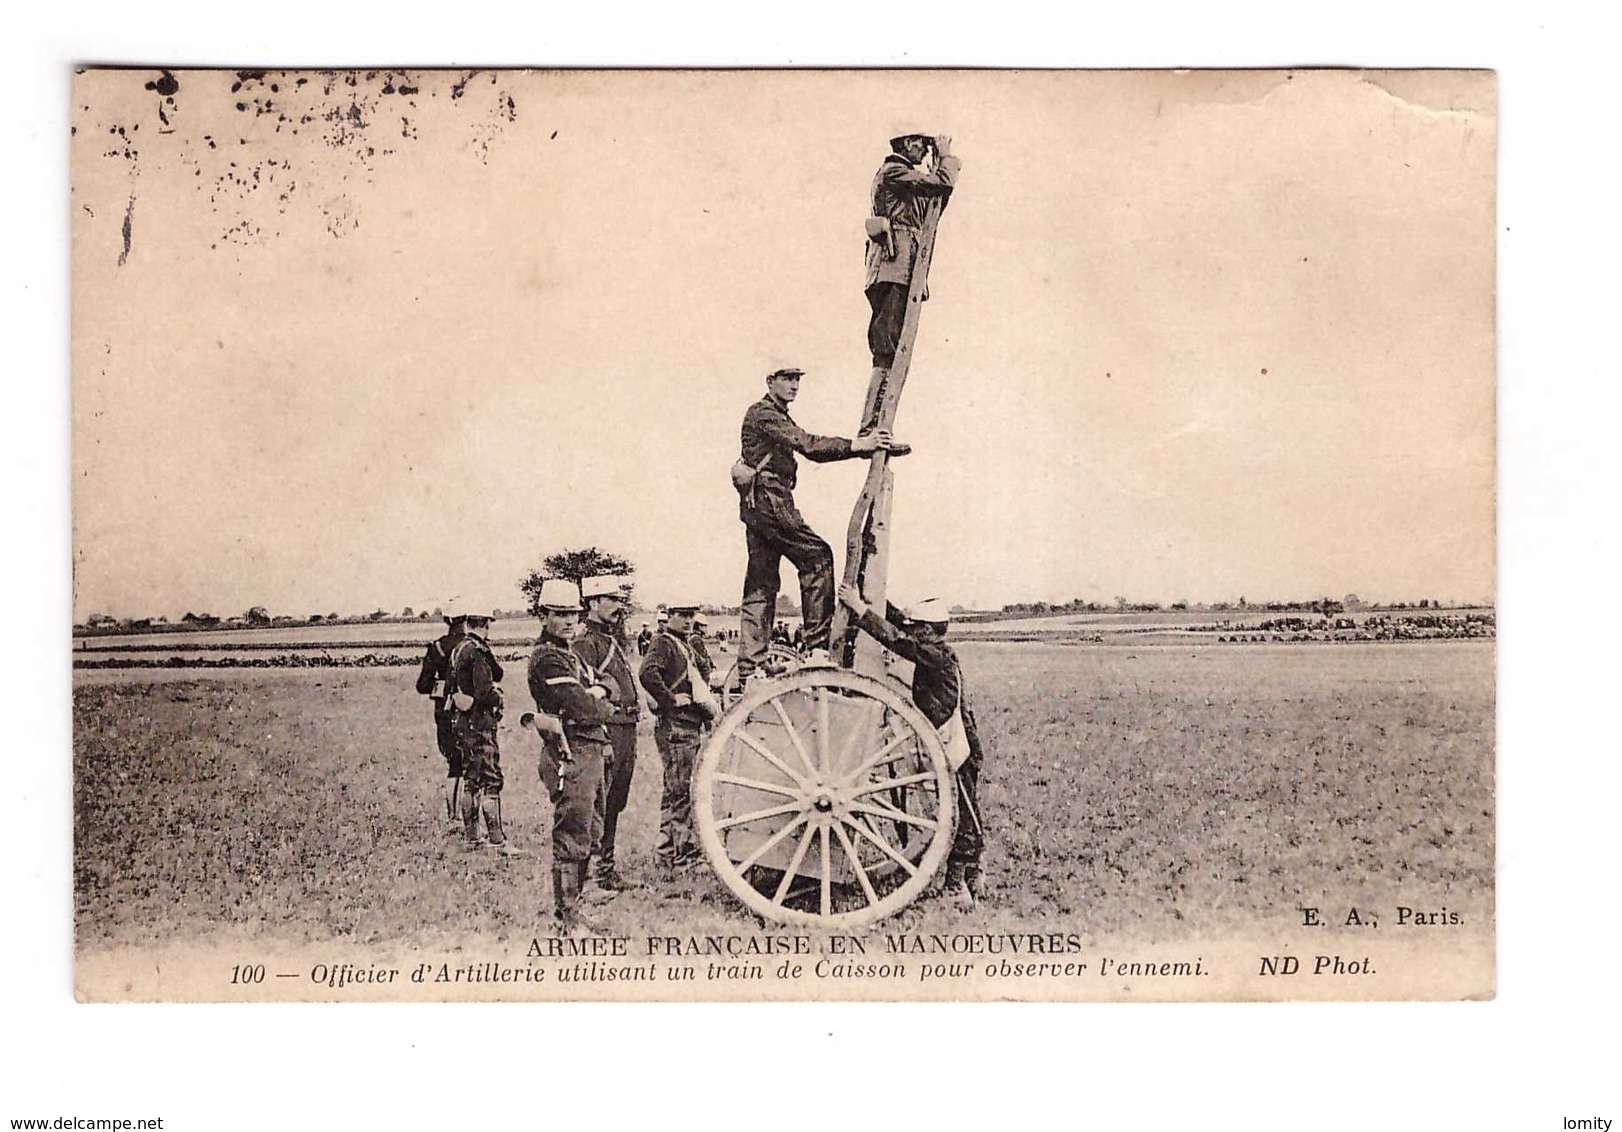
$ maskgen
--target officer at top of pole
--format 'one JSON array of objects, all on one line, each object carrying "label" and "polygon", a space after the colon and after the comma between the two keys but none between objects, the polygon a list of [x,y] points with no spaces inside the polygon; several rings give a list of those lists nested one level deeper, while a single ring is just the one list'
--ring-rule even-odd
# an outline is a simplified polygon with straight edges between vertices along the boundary
[{"label": "officer at top of pole", "polygon": [[862,429],[870,429],[877,423],[877,408],[894,359],[904,323],[926,205],[931,199],[940,199],[943,209],[953,190],[962,163],[950,153],[951,137],[902,128],[890,139],[891,151],[883,160],[872,181],[871,214],[866,223],[865,292],[871,308],[868,339],[873,368]]}]

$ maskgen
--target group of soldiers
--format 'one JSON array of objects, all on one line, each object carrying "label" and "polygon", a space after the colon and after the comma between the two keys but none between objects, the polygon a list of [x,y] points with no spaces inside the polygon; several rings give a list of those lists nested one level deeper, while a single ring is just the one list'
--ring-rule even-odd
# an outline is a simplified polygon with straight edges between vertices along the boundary
[{"label": "group of soldiers", "polygon": [[[630,598],[620,577],[598,576],[576,583],[562,578],[544,581],[538,601],[543,629],[527,666],[527,684],[537,711],[523,714],[522,725],[539,732],[545,745],[539,771],[552,805],[552,875],[555,915],[564,930],[578,929],[580,902],[603,902],[627,886],[616,863],[617,832],[629,795],[637,760],[637,730],[645,696],[656,718],[654,734],[664,773],[657,862],[672,874],[701,860],[691,821],[690,779],[703,734],[717,710],[708,686],[714,667],[698,625],[697,604],[668,604],[633,673],[625,627]],[[443,804],[452,828],[471,850],[490,847],[504,856],[523,855],[503,826],[501,800],[503,784],[498,733],[504,712],[503,669],[488,643],[489,616],[455,608],[446,614],[447,632],[427,647],[417,682],[418,691],[433,698],[438,744],[447,766]]]},{"label": "group of soldiers", "polygon": [[[836,600],[850,608],[856,626],[914,664],[913,701],[940,732],[957,777],[957,833],[949,856],[945,893],[961,906],[974,904],[984,841],[976,788],[983,753],[956,654],[946,641],[950,615],[938,599],[872,610],[855,585],[835,591],[833,549],[805,522],[794,501],[799,455],[818,463],[909,452],[881,423],[880,410],[903,332],[926,207],[949,199],[960,167],[947,136],[897,131],[873,181],[866,235],[866,294],[871,312],[867,335],[873,365],[861,427],[854,438],[812,435],[789,415],[805,373],[788,365],[766,375],[766,394],[745,413],[733,475],[748,553],[741,612],[737,691],[762,674],[773,633],[783,557],[798,571],[803,618],[801,645],[808,665],[831,664],[831,629]],[[634,772],[642,692],[656,717],[654,736],[664,770],[657,861],[675,871],[702,858],[692,826],[690,780],[705,730],[719,710],[708,685],[713,668],[700,634],[693,636],[697,605],[669,604],[656,634],[644,626],[635,643],[641,660],[634,678],[626,651],[627,596],[618,578],[598,577],[581,581],[546,580],[539,598],[544,628],[528,666],[528,684],[538,712],[523,718],[547,740],[541,771],[553,804],[553,873],[556,913],[562,927],[577,928],[580,900],[606,899],[625,886],[614,859],[616,835]],[[501,667],[487,644],[489,618],[461,613],[426,655],[418,690],[435,696],[440,743],[449,767],[447,803],[469,845],[488,844],[505,854],[518,854],[502,828],[497,724],[502,713]]]}]

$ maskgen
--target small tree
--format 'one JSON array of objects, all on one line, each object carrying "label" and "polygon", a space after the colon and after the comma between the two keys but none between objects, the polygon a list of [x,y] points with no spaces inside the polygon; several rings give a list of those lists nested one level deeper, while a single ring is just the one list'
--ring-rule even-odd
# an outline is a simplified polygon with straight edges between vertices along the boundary
[{"label": "small tree", "polygon": [[544,580],[563,578],[578,584],[585,578],[599,576],[631,577],[635,572],[635,565],[628,559],[615,553],[592,546],[578,549],[567,549],[548,555],[539,570],[530,570],[517,586],[526,599],[527,612],[532,616],[540,617],[539,597]]},{"label": "small tree", "polygon": [[244,615],[244,619],[250,626],[269,626],[271,619],[265,607],[261,606],[253,606]]}]

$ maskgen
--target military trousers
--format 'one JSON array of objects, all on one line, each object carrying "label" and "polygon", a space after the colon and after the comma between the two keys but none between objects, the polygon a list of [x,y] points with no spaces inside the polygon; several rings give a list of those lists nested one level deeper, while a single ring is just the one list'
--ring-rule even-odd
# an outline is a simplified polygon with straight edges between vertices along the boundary
[{"label": "military trousers", "polygon": [[438,749],[447,762],[447,778],[460,778],[462,774],[462,755],[455,734],[453,717],[454,713],[448,710],[442,711],[436,710],[435,715],[436,736]]},{"label": "military trousers", "polygon": [[602,833],[604,786],[605,745],[594,740],[575,739],[571,741],[572,757],[565,762],[553,745],[548,743],[540,764],[542,782],[547,788],[552,807],[552,846],[554,867],[586,862]]},{"label": "military trousers", "polygon": [[972,753],[956,772],[956,792],[957,805],[955,834],[947,861],[973,867],[978,866],[984,847],[983,817],[978,790],[978,780],[983,758],[979,753]]},{"label": "military trousers", "polygon": [[615,722],[606,725],[610,743],[605,771],[604,809],[600,842],[595,853],[605,863],[614,864],[618,821],[627,804],[636,762],[637,750],[637,726],[635,722]]},{"label": "military trousers", "polygon": [[693,772],[702,737],[702,728],[697,724],[683,718],[660,717],[653,732],[663,768],[663,780],[660,811],[660,837],[654,854],[663,863],[669,864],[698,851],[697,838],[693,828],[691,790]]},{"label": "military trousers", "polygon": [[780,585],[781,560],[786,556],[799,572],[805,648],[828,648],[834,607],[834,556],[830,545],[812,530],[799,512],[790,493],[779,487],[762,484],[757,489],[754,506],[744,510],[744,520],[748,560],[740,618],[741,638],[738,665],[741,674],[752,673],[768,651]]},{"label": "military trousers", "polygon": [[492,711],[455,711],[452,726],[453,735],[460,757],[460,767],[465,789],[473,794],[500,795],[504,782],[500,765],[497,732],[499,716]]},{"label": "military trousers", "polygon": [[910,284],[901,282],[877,282],[866,288],[865,293],[872,311],[867,335],[873,366],[888,368],[893,364],[906,314]]}]

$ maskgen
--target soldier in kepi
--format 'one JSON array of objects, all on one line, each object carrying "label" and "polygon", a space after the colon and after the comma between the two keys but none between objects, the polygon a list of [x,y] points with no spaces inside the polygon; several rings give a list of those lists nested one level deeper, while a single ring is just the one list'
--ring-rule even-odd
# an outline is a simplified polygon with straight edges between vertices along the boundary
[{"label": "soldier in kepi", "polygon": [[914,703],[938,730],[956,776],[958,808],[954,841],[949,854],[944,895],[962,908],[972,907],[979,894],[984,835],[978,796],[978,777],[984,756],[958,657],[946,639],[951,614],[943,600],[931,598],[903,607],[887,604],[885,618],[879,618],[854,585],[840,588],[839,598],[858,618],[859,627],[891,651],[914,664],[912,692]]},{"label": "soldier in kepi", "polygon": [[589,874],[599,887],[610,892],[626,888],[616,866],[616,844],[618,821],[626,806],[636,763],[637,725],[641,710],[635,677],[624,651],[623,624],[628,605],[620,577],[598,576],[582,580],[581,590],[586,609],[586,620],[571,646],[590,671],[613,682],[616,692],[614,709],[605,726],[609,742],[605,775],[601,836],[592,853],[595,863]]},{"label": "soldier in kepi", "polygon": [[490,616],[470,613],[463,617],[463,635],[453,648],[450,659],[450,697],[453,708],[452,730],[462,756],[463,787],[462,816],[467,847],[477,849],[486,844],[486,836],[480,833],[479,822],[482,816],[489,843],[506,856],[523,855],[508,839],[502,822],[501,795],[504,782],[500,764],[498,729],[505,699],[499,683],[504,672],[487,643]]},{"label": "soldier in kepi", "polygon": [[449,824],[447,833],[461,832],[460,790],[463,760],[456,742],[453,726],[453,708],[449,701],[450,661],[452,651],[463,635],[464,619],[453,607],[444,614],[447,627],[446,632],[427,646],[416,683],[417,693],[431,697],[438,749],[447,763],[447,774],[444,780],[442,803],[443,815]]},{"label": "soldier in kepi", "polygon": [[579,902],[587,884],[591,847],[601,837],[604,772],[608,736],[604,725],[613,717],[615,692],[611,678],[598,676],[571,648],[571,637],[578,622],[581,608],[580,591],[572,581],[548,578],[543,584],[538,603],[542,611],[543,631],[528,665],[528,685],[538,711],[560,722],[562,734],[548,737],[539,770],[552,802],[552,877],[556,920],[564,932],[579,928]]},{"label": "soldier in kepi", "polygon": [[656,716],[655,739],[663,767],[659,840],[654,853],[658,862],[669,870],[697,862],[702,857],[693,828],[691,810],[691,779],[704,728],[715,717],[714,701],[701,676],[687,640],[697,604],[669,604],[667,625],[656,635],[640,667],[639,682],[653,700]]},{"label": "soldier in kepi", "polygon": [[873,367],[866,405],[874,408],[861,427],[866,431],[876,424],[876,410],[895,357],[905,317],[926,203],[933,197],[947,203],[961,166],[958,158],[950,154],[950,136],[903,131],[890,139],[891,153],[885,157],[872,182],[870,216],[867,223],[865,294],[872,310],[867,336]]},{"label": "soldier in kepi", "polygon": [[783,367],[766,375],[767,395],[747,409],[741,428],[741,457],[733,468],[733,481],[740,494],[740,519],[745,527],[748,559],[741,612],[741,641],[737,668],[742,682],[750,679],[768,651],[780,584],[780,560],[786,556],[798,570],[808,663],[827,663],[834,604],[834,556],[829,544],[811,529],[796,507],[793,494],[797,481],[797,452],[813,462],[829,462],[868,456],[881,448],[903,456],[908,447],[893,443],[887,431],[866,432],[854,439],[813,435],[798,426],[789,415],[789,406],[797,396],[804,371]]}]

